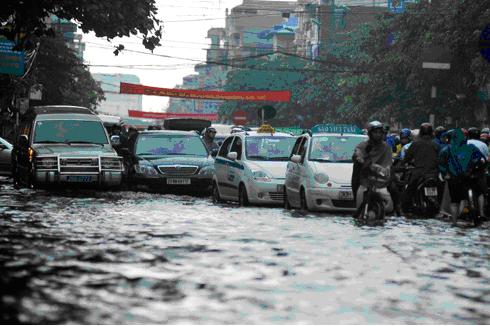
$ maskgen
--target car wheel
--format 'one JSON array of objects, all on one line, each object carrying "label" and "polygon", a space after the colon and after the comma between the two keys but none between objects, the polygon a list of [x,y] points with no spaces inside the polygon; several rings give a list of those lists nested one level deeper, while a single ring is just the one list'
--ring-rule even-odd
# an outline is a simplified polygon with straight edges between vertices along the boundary
[{"label": "car wheel", "polygon": [[290,209],[292,208],[289,202],[289,200],[287,195],[287,191],[285,188],[284,193],[284,209],[288,210],[292,210]]},{"label": "car wheel", "polygon": [[250,205],[249,201],[248,196],[245,186],[242,184],[240,184],[239,191],[239,206],[245,207]]},{"label": "car wheel", "polygon": [[212,191],[212,198],[213,204],[217,204],[222,203],[222,199],[221,199],[218,186],[216,182],[213,182]]},{"label": "car wheel", "polygon": [[305,210],[305,211],[309,210],[308,205],[304,188],[301,188],[300,197],[300,206],[301,210]]}]

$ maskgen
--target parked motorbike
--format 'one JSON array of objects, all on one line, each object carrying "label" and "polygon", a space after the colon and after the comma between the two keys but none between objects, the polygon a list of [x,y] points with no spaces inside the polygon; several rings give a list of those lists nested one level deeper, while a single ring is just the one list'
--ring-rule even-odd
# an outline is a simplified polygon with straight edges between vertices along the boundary
[{"label": "parked motorbike", "polygon": [[368,186],[363,195],[363,200],[356,213],[357,222],[363,225],[368,225],[372,226],[384,224],[385,218],[385,207],[383,198],[379,190],[387,186],[390,179],[389,170],[377,164],[373,164],[368,169]]}]

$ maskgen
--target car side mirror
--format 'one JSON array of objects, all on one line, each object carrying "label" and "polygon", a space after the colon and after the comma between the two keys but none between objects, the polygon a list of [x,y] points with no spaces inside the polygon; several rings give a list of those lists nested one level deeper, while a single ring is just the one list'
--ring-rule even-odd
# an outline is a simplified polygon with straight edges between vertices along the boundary
[{"label": "car side mirror", "polygon": [[121,145],[121,141],[120,136],[116,135],[112,135],[114,136],[111,136],[110,141],[111,139],[111,144],[114,146],[119,146]]},{"label": "car side mirror", "polygon": [[292,155],[291,160],[294,163],[301,163],[302,157],[299,155]]},{"label": "car side mirror", "polygon": [[210,154],[212,157],[216,157],[218,153],[219,149],[215,148],[211,150],[210,153]]},{"label": "car side mirror", "polygon": [[27,135],[23,134],[19,136],[18,140],[18,144],[21,148],[25,148],[29,146],[29,140]]},{"label": "car side mirror", "polygon": [[227,154],[227,158],[234,161],[235,160],[237,159],[238,155],[238,153],[236,152],[231,152]]}]

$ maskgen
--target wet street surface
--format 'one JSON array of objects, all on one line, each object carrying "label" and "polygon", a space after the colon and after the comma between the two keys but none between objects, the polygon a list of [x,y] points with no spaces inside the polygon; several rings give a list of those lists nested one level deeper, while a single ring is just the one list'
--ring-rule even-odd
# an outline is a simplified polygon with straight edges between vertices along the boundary
[{"label": "wet street surface", "polygon": [[0,257],[1,321],[28,323],[214,323],[292,323],[455,323],[459,324],[490,323],[490,234],[488,221],[482,228],[451,227],[445,220],[413,220],[391,217],[383,227],[360,227],[355,225],[351,217],[286,211],[281,208],[239,208],[233,205],[214,206],[210,198],[126,191],[118,192],[77,191],[58,193],[39,190],[16,190],[4,178],[0,182]]}]

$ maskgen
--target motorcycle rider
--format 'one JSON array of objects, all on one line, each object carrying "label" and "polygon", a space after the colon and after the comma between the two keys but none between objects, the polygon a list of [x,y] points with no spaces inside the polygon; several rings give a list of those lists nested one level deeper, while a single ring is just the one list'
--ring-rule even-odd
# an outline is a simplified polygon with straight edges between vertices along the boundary
[{"label": "motorcycle rider", "polygon": [[215,141],[215,137],[217,132],[215,128],[213,127],[207,127],[204,134],[203,139],[205,145],[209,153],[213,152],[212,151],[212,150],[219,149],[219,147],[217,143]]},{"label": "motorcycle rider", "polygon": [[400,147],[398,151],[397,152],[397,159],[403,159],[407,150],[411,145],[412,141],[412,133],[410,129],[408,128],[404,128],[400,133]]},{"label": "motorcycle rider", "polygon": [[440,152],[446,145],[446,143],[444,139],[445,134],[447,131],[445,127],[443,126],[438,126],[435,130],[434,134],[435,134],[434,142],[437,146],[438,148],[438,152]]},{"label": "motorcycle rider", "polygon": [[468,129],[468,139],[467,143],[473,145],[479,149],[483,156],[487,158],[488,160],[489,155],[489,151],[488,147],[484,142],[480,140],[481,133],[479,129],[475,127],[472,127]]},{"label": "motorcycle rider", "polygon": [[478,199],[479,213],[484,218],[484,197],[483,195],[486,191],[486,183],[485,178],[479,177],[469,178],[473,174],[478,174],[482,173],[481,164],[487,160],[482,154],[478,148],[473,145],[468,145],[462,129],[458,128],[451,133],[450,144],[442,150],[439,157],[440,161],[439,166],[440,173],[448,180],[448,186],[451,199],[451,204],[450,208],[453,221],[456,221],[460,213],[464,207],[464,202],[467,198],[468,187],[474,190]]},{"label": "motorcycle rider", "polygon": [[434,179],[437,178],[438,170],[438,148],[436,144],[433,140],[433,126],[429,123],[422,123],[419,130],[419,136],[417,140],[413,141],[411,145],[407,150],[402,162],[403,165],[409,164],[414,167],[411,174],[407,187],[402,198],[402,208],[405,213],[410,213],[410,208],[417,188],[422,178],[426,176],[431,175]]},{"label": "motorcycle rider", "polygon": [[359,208],[363,201],[363,196],[364,192],[369,185],[367,177],[370,169],[373,164],[379,165],[387,170],[387,174],[391,172],[392,162],[392,149],[383,141],[385,132],[382,123],[378,121],[373,121],[369,123],[367,130],[369,138],[368,140],[357,145],[354,152],[353,157],[354,167],[351,181],[352,187],[356,202],[356,207]]}]

